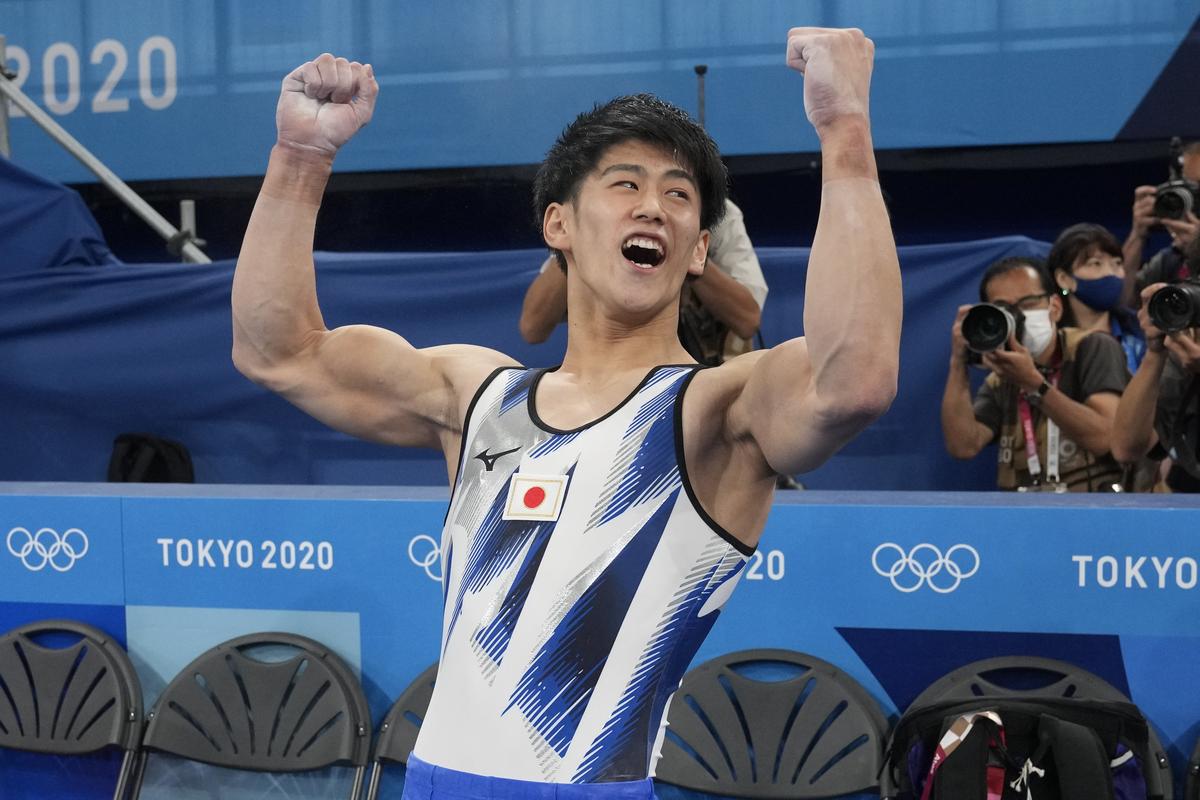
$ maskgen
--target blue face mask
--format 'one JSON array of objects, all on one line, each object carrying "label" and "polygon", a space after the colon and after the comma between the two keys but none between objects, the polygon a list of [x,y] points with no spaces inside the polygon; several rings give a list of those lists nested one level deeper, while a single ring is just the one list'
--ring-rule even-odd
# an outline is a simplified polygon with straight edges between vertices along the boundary
[{"label": "blue face mask", "polygon": [[1087,279],[1077,278],[1077,284],[1074,294],[1079,300],[1092,309],[1098,311],[1109,311],[1119,305],[1124,283],[1123,278],[1113,275],[1104,277],[1095,279]]}]

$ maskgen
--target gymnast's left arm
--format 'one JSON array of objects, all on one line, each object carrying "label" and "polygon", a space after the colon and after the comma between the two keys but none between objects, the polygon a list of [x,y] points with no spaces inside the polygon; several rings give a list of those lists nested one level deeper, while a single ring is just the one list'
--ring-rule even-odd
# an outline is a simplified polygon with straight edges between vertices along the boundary
[{"label": "gymnast's left arm", "polygon": [[804,316],[805,337],[785,342],[762,355],[748,372],[745,385],[728,412],[731,433],[751,437],[773,471],[792,474],[814,469],[889,408],[897,387],[902,303],[900,274],[895,242],[880,188],[871,137],[868,102],[874,45],[861,31],[796,28],[789,33],[788,65],[804,74],[805,112],[820,136],[824,182],[819,216],[808,267]]}]

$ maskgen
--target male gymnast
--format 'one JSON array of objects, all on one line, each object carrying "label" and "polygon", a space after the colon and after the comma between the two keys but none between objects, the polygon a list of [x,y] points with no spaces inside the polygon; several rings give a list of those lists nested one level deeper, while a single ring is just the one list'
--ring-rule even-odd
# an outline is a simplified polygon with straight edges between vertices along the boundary
[{"label": "male gymnast", "polygon": [[889,407],[897,385],[901,292],[896,249],[877,178],[867,107],[874,46],[860,31],[795,27],[788,34],[786,64],[804,75],[804,109],[821,142],[824,187],[806,283],[805,335],[711,368],[699,368],[676,337],[680,288],[686,276],[704,270],[710,231],[725,204],[726,174],[713,141],[684,113],[648,95],[623,97],[579,116],[552,147],[535,180],[535,205],[545,242],[568,270],[568,345],[560,367],[530,370],[486,346],[449,345],[417,349],[391,330],[355,325],[327,330],[317,303],[312,247],[315,220],[335,154],[373,115],[378,89],[371,67],[324,54],[285,77],[277,110],[278,135],[238,261],[233,287],[234,361],[241,372],[337,430],[391,445],[440,448],[453,490],[442,539],[445,604],[438,681],[407,772],[405,798],[527,797],[652,798],[651,781],[670,697],[757,544],[772,504],[778,473],[801,473],[818,466]]}]

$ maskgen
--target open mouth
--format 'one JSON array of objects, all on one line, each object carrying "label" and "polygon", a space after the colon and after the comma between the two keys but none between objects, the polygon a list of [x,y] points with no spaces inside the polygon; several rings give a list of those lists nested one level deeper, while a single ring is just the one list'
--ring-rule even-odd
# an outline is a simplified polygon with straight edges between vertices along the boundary
[{"label": "open mouth", "polygon": [[628,260],[639,266],[649,268],[655,267],[662,263],[665,255],[662,245],[652,239],[635,236],[628,239],[624,242],[621,248],[622,255]]}]

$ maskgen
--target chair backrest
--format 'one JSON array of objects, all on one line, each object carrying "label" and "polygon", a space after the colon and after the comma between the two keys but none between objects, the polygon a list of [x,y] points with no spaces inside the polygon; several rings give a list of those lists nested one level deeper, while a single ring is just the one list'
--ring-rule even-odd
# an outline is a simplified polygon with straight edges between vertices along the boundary
[{"label": "chair backrest", "polygon": [[1188,761],[1185,784],[1184,800],[1200,800],[1200,738],[1198,738]]},{"label": "chair backrest", "polygon": [[[144,751],[158,751],[219,766],[266,772],[293,772],[313,770],[336,764],[356,767],[352,797],[358,797],[369,751],[370,715],[361,685],[345,662],[321,643],[294,633],[265,632],[240,636],[210,648],[181,670],[164,690],[151,710],[142,745]],[[290,655],[284,660],[266,661],[253,657],[252,651],[266,647],[283,648]]]},{"label": "chair backrest", "polygon": [[[23,625],[0,636],[0,686],[3,696],[0,706],[0,746],[42,753],[81,754],[116,746],[126,753],[114,797],[123,797],[132,770],[142,731],[143,711],[141,686],[127,653],[108,634],[87,624],[54,618]],[[34,640],[49,635],[66,639],[64,647],[49,647]]]},{"label": "chair backrest", "polygon": [[[1131,702],[1130,698],[1106,680],[1076,665],[1060,660],[1034,656],[1003,656],[972,662],[949,672],[924,689],[909,707],[915,708],[942,701],[965,700],[987,697],[1072,697],[1084,700]],[[1148,793],[1152,796],[1172,797],[1172,777],[1168,757],[1152,726],[1149,726],[1150,756],[1156,763],[1144,765]],[[885,779],[885,789],[891,790],[890,779]]]},{"label": "chair backrest", "polygon": [[373,766],[367,794],[367,800],[375,800],[378,794],[383,764],[389,763],[406,764],[414,746],[431,699],[438,672],[438,664],[436,661],[410,683],[393,704],[380,726],[374,745]]},{"label": "chair backrest", "polygon": [[[868,791],[877,786],[888,720],[873,698],[856,681],[822,659],[788,650],[761,649],[730,653],[693,668],[685,676],[671,703],[661,758],[653,772],[658,780],[707,793],[760,798],[804,798],[831,797]],[[758,680],[748,674],[772,664],[791,673],[782,680]]]}]

